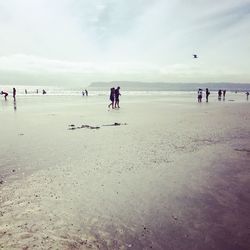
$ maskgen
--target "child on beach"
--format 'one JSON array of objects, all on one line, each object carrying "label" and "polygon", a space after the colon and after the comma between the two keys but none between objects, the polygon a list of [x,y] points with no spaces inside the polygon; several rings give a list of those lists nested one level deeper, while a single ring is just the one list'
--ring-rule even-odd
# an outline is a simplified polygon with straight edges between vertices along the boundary
[{"label": "child on beach", "polygon": [[5,100],[7,100],[8,93],[3,91],[1,91],[1,95],[4,95]]}]

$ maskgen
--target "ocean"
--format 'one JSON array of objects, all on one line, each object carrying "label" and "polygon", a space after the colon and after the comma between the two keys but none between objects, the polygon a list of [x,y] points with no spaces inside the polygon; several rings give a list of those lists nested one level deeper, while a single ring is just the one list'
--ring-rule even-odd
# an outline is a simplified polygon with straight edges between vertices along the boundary
[{"label": "ocean", "polygon": [[[145,84],[145,86],[139,85],[124,85],[124,87],[122,83],[112,84],[115,86],[121,86],[121,94],[128,96],[185,96],[196,95],[198,89],[201,87],[204,91],[207,86],[210,91],[216,93],[220,89],[225,89],[229,92],[243,92],[250,91],[250,84],[211,84],[167,84],[160,86],[159,84],[154,86]],[[28,85],[20,85],[16,86],[8,85],[0,85],[0,90],[12,94],[13,87],[15,87],[17,91],[17,95],[24,96],[33,96],[42,95],[43,88],[46,92],[46,95],[55,96],[81,96],[83,90],[87,89],[89,93],[89,96],[105,96],[109,95],[110,86],[101,86],[92,85],[85,87],[78,87],[48,86],[36,85],[32,86]],[[25,90],[28,90],[26,95]]]}]

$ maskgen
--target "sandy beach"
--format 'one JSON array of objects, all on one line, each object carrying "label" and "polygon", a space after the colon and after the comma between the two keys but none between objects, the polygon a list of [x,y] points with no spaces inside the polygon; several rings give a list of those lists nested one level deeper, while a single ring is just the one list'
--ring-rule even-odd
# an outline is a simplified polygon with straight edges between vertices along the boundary
[{"label": "sandy beach", "polygon": [[[141,97],[121,96],[121,110],[108,110],[108,96],[99,96],[86,98],[71,96],[47,96],[27,97],[18,97],[15,111],[12,98],[7,101],[1,100],[0,105],[1,132],[0,155],[0,248],[6,249],[120,249],[209,250],[213,249],[240,250],[250,249],[250,103],[246,101],[221,101],[211,98],[211,102],[198,104],[195,98],[181,100],[164,96],[147,96]],[[80,127],[83,125],[89,125],[97,128]],[[107,126],[115,123],[121,126]]]}]

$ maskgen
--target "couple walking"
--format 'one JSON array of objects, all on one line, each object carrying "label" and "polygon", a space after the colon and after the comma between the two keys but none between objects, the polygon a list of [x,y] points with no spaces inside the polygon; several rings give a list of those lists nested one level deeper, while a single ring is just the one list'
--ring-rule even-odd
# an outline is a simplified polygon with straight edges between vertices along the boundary
[{"label": "couple walking", "polygon": [[[198,101],[199,103],[202,102],[202,92],[203,90],[199,88],[198,93],[197,91],[198,97]],[[208,102],[208,98],[210,94],[210,92],[207,87],[205,92],[206,96],[206,102]]]},{"label": "couple walking", "polygon": [[113,86],[110,90],[110,99],[111,103],[108,105],[109,109],[111,105],[113,110],[115,108],[120,108],[119,103],[119,96],[121,95],[120,92],[120,88],[119,86],[115,89]]}]

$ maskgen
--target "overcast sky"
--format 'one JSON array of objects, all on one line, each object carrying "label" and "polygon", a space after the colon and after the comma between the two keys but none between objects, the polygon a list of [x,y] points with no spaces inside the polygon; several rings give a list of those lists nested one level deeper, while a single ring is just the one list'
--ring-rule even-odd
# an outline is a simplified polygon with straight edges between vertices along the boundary
[{"label": "overcast sky", "polygon": [[[250,0],[0,0],[0,84],[39,84],[43,83],[54,84],[87,84],[93,81],[104,81],[121,80],[179,82],[250,82]],[[198,59],[193,58],[192,54],[198,54]]]}]

